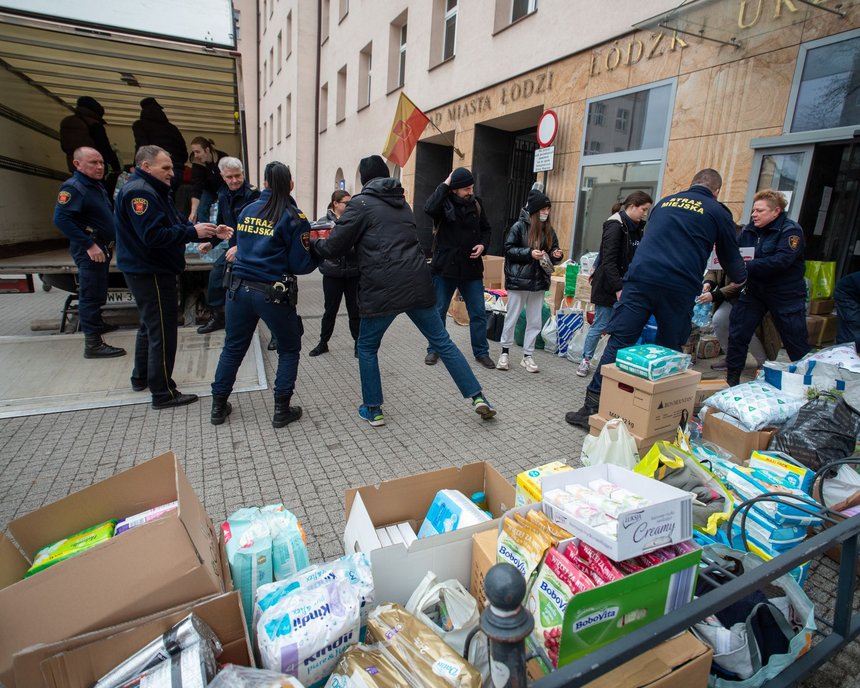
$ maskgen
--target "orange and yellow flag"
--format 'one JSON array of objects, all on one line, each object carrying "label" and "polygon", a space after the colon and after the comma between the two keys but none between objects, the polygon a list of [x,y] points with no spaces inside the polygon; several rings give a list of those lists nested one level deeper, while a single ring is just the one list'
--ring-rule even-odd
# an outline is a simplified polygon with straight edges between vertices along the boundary
[{"label": "orange and yellow flag", "polygon": [[420,137],[430,120],[405,94],[401,91],[392,127],[382,154],[386,158],[402,168],[406,164]]}]

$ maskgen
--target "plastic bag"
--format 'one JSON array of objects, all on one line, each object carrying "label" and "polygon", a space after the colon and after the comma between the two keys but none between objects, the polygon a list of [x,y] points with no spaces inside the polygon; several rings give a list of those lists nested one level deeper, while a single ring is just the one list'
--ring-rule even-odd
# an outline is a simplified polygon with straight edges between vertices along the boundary
[{"label": "plastic bag", "polygon": [[572,261],[568,261],[564,264],[565,268],[565,284],[564,297],[574,297],[576,290],[576,283],[580,268],[578,264]]},{"label": "plastic bag", "polygon": [[[694,625],[691,630],[702,641],[714,648],[713,667],[718,667],[740,678],[735,680],[729,680],[712,674],[708,684],[717,688],[752,688],[763,685],[776,676],[806,651],[812,644],[812,635],[815,630],[814,605],[795,580],[787,574],[775,579],[772,584],[784,592],[784,596],[770,598],[766,604],[770,605],[767,612],[773,615],[776,628],[785,638],[785,652],[770,655],[762,667],[762,651],[746,622],[740,622],[727,629],[716,617],[710,617]],[[742,570],[752,570],[764,562],[754,554],[734,550],[723,545],[715,544],[706,546],[703,555],[716,560],[725,568],[731,567],[731,562],[738,562]],[[754,614],[762,612],[757,604],[747,616],[748,623]],[[706,580],[700,577],[700,586]]]},{"label": "plastic bag", "polygon": [[568,343],[567,351],[565,355],[568,360],[575,363],[579,363],[582,357],[586,337],[591,327],[584,318],[583,323],[581,327],[573,333]]},{"label": "plastic bag", "polygon": [[639,463],[640,459],[635,441],[621,419],[612,419],[606,422],[598,437],[589,434],[584,438],[582,448],[580,460],[584,466],[603,464],[617,465],[632,471]]},{"label": "plastic bag", "polygon": [[[523,345],[526,326],[526,320],[525,309],[523,309],[518,318],[515,328],[514,337],[515,343],[519,346]],[[541,316],[541,328],[551,316],[551,312],[548,304],[543,302]],[[543,349],[545,345],[543,338],[538,334],[534,348],[539,349]]]},{"label": "plastic bag", "polygon": [[769,449],[782,451],[811,469],[817,470],[823,465],[837,459],[848,457],[853,453],[860,431],[860,413],[855,412],[844,400],[835,401],[821,398],[809,402],[802,406],[794,417],[785,424],[771,440]]},{"label": "plastic bag", "polygon": [[550,353],[557,353],[558,349],[558,331],[557,320],[555,317],[551,317],[544,325],[541,331],[541,336],[544,342],[544,350]]},{"label": "plastic bag", "polygon": [[597,260],[599,256],[599,252],[589,252],[582,255],[579,262],[579,274],[586,276],[590,276],[593,274]]},{"label": "plastic bag", "polygon": [[582,311],[573,309],[563,308],[558,311],[556,315],[558,335],[557,334],[558,344],[557,354],[562,357],[566,355],[570,340],[576,331],[582,328],[584,320]]},{"label": "plastic bag", "polygon": [[808,282],[809,286],[809,299],[826,299],[832,297],[835,287],[836,262],[830,262],[805,260],[805,278]]},{"label": "plastic bag", "polygon": [[303,688],[303,684],[293,677],[277,672],[261,669],[244,667],[229,664],[209,683],[208,688]]}]

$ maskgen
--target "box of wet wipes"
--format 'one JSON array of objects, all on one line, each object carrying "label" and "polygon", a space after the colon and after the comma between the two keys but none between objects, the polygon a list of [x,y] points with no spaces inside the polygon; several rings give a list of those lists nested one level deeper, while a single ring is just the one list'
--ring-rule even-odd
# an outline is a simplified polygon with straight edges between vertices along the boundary
[{"label": "box of wet wipes", "polygon": [[543,511],[556,523],[616,561],[622,561],[673,544],[692,539],[692,494],[614,465],[600,464],[546,477],[543,481]]}]

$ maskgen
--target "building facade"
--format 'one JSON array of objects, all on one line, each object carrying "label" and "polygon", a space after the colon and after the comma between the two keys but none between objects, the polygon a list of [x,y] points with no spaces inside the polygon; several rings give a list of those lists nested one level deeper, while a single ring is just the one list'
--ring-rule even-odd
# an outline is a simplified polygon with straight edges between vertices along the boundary
[{"label": "building facade", "polygon": [[[432,226],[421,210],[425,199],[454,166],[470,166],[493,229],[492,252],[500,252],[503,234],[519,213],[532,182],[545,176],[533,171],[537,123],[542,111],[553,109],[559,121],[545,187],[553,202],[552,219],[564,248],[575,257],[598,247],[602,224],[615,201],[640,188],[657,197],[686,188],[697,169],[714,166],[724,176],[722,199],[739,223],[748,221],[752,195],[760,188],[774,187],[788,194],[788,213],[805,227],[809,259],[836,261],[839,275],[860,269],[860,152],[853,135],[860,130],[860,18],[857,0],[694,0],[681,4],[653,0],[574,6],[560,0],[422,0],[391,2],[325,0],[301,5],[301,12],[318,12],[319,33],[306,52],[319,48],[314,77],[316,99],[302,100],[299,109],[316,109],[311,130],[296,122],[298,139],[318,146],[311,170],[304,170],[298,144],[283,150],[296,153],[297,178],[316,187],[315,210],[319,215],[334,187],[358,190],[357,165],[361,157],[383,150],[399,95],[403,91],[432,119],[404,170],[391,170],[402,179],[423,239],[428,242]],[[272,132],[283,93],[272,99],[272,84],[260,98],[264,138]],[[262,40],[258,55],[274,54],[270,45]],[[262,0],[275,5],[274,16],[289,0]],[[278,153],[276,138],[260,156]]]}]

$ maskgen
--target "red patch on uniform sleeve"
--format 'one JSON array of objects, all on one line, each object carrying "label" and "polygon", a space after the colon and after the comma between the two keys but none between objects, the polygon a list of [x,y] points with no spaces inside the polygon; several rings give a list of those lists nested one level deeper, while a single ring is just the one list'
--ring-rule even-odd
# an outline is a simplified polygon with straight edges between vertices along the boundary
[{"label": "red patch on uniform sleeve", "polygon": [[797,250],[800,242],[800,237],[797,235],[790,236],[788,241],[789,245],[792,250]]},{"label": "red patch on uniform sleeve", "polygon": [[57,202],[62,205],[66,205],[71,199],[71,193],[65,190],[61,190],[58,195]]},{"label": "red patch on uniform sleeve", "polygon": [[301,238],[301,242],[305,250],[309,250],[310,242],[310,232],[303,232],[300,237]]}]

